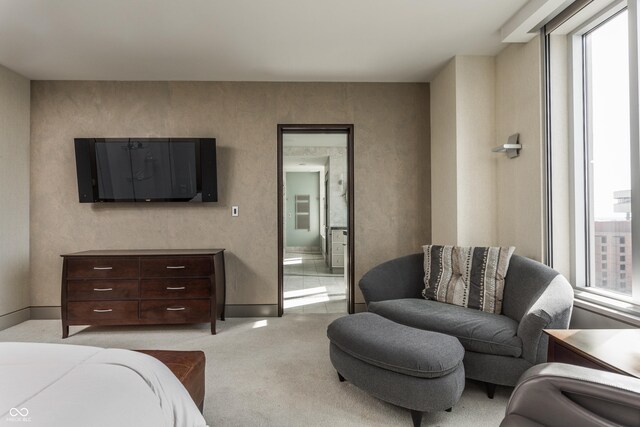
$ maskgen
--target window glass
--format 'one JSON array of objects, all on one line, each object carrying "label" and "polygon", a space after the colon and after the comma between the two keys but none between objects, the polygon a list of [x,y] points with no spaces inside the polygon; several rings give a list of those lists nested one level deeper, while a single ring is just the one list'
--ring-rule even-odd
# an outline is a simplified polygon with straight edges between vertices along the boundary
[{"label": "window glass", "polygon": [[[628,16],[625,10],[583,36],[585,75],[585,120],[587,131],[586,145],[588,198],[586,207],[590,233],[590,242],[605,243],[610,236],[619,253],[631,253],[631,192],[629,87],[628,32]],[[595,262],[594,245],[588,244],[589,274],[589,286],[631,295],[631,290],[621,278],[619,273],[626,270],[619,257],[602,255],[600,262]],[[604,270],[613,271],[612,280],[606,280],[602,274]],[[606,253],[607,249],[604,245],[601,253]]]}]

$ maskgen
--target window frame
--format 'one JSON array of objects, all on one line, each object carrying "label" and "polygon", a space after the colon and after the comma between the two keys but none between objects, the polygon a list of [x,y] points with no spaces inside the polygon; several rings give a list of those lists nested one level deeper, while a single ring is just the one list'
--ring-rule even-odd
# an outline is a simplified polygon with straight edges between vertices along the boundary
[{"label": "window frame", "polygon": [[[569,116],[569,133],[571,166],[570,183],[572,190],[570,209],[572,231],[571,258],[571,271],[572,281],[578,294],[584,292],[634,305],[640,305],[640,221],[632,221],[632,245],[639,249],[632,251],[633,271],[631,275],[626,271],[627,277],[632,276],[632,294],[629,296],[593,286],[591,281],[595,279],[595,262],[596,250],[598,244],[604,247],[605,243],[592,237],[591,227],[593,215],[589,201],[590,195],[588,185],[590,181],[587,155],[591,141],[587,92],[588,83],[586,46],[584,37],[626,10],[629,18],[630,104],[630,155],[633,159],[631,177],[632,212],[637,212],[636,218],[640,218],[640,185],[637,185],[639,175],[640,161],[638,110],[638,27],[638,0],[617,0],[608,5],[567,35],[569,62],[569,74],[568,78],[570,99]],[[619,239],[614,238],[614,248],[621,249]]]}]

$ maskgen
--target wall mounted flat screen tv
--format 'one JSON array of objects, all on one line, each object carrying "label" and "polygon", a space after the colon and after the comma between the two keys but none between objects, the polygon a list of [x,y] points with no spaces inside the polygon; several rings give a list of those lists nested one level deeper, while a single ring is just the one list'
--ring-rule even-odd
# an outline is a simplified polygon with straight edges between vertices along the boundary
[{"label": "wall mounted flat screen tv", "polygon": [[76,165],[80,203],[121,202],[217,202],[216,142],[215,138],[75,138]]}]

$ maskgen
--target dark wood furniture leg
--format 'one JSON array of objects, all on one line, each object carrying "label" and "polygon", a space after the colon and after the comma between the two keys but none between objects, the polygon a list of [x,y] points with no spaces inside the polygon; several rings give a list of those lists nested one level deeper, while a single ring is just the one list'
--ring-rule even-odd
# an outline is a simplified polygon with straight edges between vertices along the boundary
[{"label": "dark wood furniture leg", "polygon": [[494,397],[496,386],[496,384],[489,383],[485,383],[485,384],[487,395],[489,399],[493,399]]},{"label": "dark wood furniture leg", "polygon": [[414,427],[420,427],[422,423],[422,420],[423,412],[414,410],[411,410],[411,415]]},{"label": "dark wood furniture leg", "polygon": [[67,289],[66,285],[67,267],[67,260],[65,257],[63,260],[62,276],[61,283],[61,311],[62,333],[62,339],[68,338],[69,333],[69,326],[67,323]]},{"label": "dark wood furniture leg", "polygon": [[216,313],[220,316],[220,320],[225,321],[226,293],[226,277],[225,270],[224,251],[215,256],[214,259],[215,279],[216,299]]}]

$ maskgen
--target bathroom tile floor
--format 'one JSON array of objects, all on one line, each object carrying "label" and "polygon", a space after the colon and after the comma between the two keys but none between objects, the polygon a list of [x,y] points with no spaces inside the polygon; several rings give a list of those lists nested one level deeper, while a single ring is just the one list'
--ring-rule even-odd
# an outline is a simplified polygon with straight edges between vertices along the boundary
[{"label": "bathroom tile floor", "polygon": [[284,259],[284,313],[347,313],[346,286],[343,272],[331,273],[330,269],[325,262],[322,254],[293,252],[286,252]]}]

